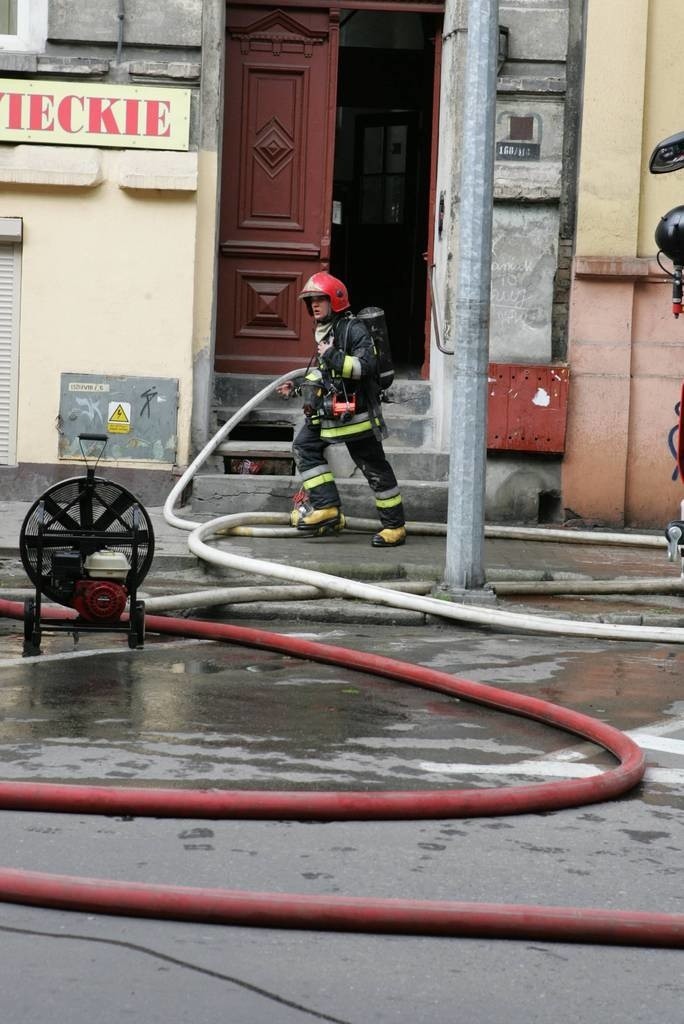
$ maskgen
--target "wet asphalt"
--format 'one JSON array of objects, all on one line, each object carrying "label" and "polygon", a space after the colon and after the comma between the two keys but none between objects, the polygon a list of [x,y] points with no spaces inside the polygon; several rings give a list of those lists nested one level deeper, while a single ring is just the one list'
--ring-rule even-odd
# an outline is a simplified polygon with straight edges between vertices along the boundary
[{"label": "wet asphalt", "polygon": [[[358,609],[326,609],[308,601],[294,622],[271,608],[233,608],[228,619],[394,657],[537,696],[584,711],[630,732],[647,749],[648,769],[644,785],[617,802],[544,814],[491,819],[377,823],[216,822],[2,812],[0,864],[84,876],[254,890],[608,907],[683,913],[684,651],[680,646],[503,634]],[[76,648],[68,635],[46,635],[41,658],[23,659],[19,624],[0,623],[0,774],[7,779],[196,787],[380,790],[504,785],[572,775],[610,764],[610,757],[562,732],[377,677],[252,648],[149,636],[144,651],[130,651],[119,635],[84,637]],[[277,1022],[331,1020],[350,1022],[547,1022],[678,1021],[682,1015],[681,952],[541,943],[332,934],[155,922],[1,904],[3,1019],[18,1024],[42,1019],[80,1021]],[[488,569],[526,573],[541,565],[574,574],[663,576],[674,569],[651,550],[622,554],[568,545],[489,544]],[[371,576],[377,555],[344,536],[325,548],[308,543],[294,555],[281,542],[240,539],[242,549],[330,568],[346,563]],[[550,602],[575,614],[680,617],[680,597],[668,599]],[[170,538],[148,582],[150,592],[208,584]],[[440,541],[431,539],[391,553],[400,579],[439,574]],[[13,566],[9,542],[3,550],[5,590],[27,585]]]}]

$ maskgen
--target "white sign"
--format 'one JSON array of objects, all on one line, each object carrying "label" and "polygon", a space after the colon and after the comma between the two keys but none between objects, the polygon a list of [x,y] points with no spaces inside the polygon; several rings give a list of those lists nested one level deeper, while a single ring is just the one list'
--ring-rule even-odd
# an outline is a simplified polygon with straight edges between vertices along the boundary
[{"label": "white sign", "polygon": [[190,90],[149,86],[130,86],[96,83],[45,81],[18,79],[0,79],[0,142],[33,143],[175,150],[185,151],[189,148]]},{"label": "white sign", "polygon": [[107,430],[111,433],[129,433],[131,429],[131,404],[127,402],[110,402],[108,406],[108,417]]}]

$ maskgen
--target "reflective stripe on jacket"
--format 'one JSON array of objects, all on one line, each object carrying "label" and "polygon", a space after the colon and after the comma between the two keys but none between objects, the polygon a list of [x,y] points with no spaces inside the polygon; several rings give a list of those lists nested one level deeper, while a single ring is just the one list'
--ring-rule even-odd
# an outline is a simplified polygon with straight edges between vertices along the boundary
[{"label": "reflective stripe on jacket", "polygon": [[374,343],[364,323],[348,311],[335,317],[331,326],[335,346],[318,359],[318,367],[340,394],[356,397],[356,412],[351,419],[344,421],[340,418],[331,419],[320,416],[321,436],[330,443],[343,442],[373,431],[379,436],[387,434],[378,399],[377,372],[377,359]]}]

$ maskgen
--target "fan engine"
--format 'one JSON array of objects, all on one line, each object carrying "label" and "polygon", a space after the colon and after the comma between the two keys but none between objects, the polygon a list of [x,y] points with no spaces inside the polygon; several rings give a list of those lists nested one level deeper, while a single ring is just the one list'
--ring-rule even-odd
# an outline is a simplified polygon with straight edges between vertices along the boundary
[{"label": "fan engine", "polygon": [[[137,588],[149,571],[154,553],[154,538],[152,524],[145,509],[132,494],[114,482],[95,476],[95,470],[88,467],[85,476],[65,480],[49,488],[29,509],[20,533],[20,554],[25,570],[37,589],[35,599],[26,600],[24,608],[24,654],[39,654],[42,632],[70,631],[77,640],[79,633],[100,630],[127,632],[130,648],[142,648],[144,641],[144,603],[137,600]],[[77,617],[67,620],[41,619],[42,596],[76,610]],[[79,441],[99,441],[106,445],[107,435],[81,434]]]}]

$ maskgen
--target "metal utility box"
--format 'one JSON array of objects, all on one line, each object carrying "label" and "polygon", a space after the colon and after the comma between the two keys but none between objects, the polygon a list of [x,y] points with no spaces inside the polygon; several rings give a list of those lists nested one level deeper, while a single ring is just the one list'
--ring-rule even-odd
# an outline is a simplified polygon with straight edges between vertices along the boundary
[{"label": "metal utility box", "polygon": [[78,438],[84,432],[107,434],[108,442],[103,459],[107,461],[148,461],[172,464],[176,462],[177,437],[178,379],[65,373],[61,375],[59,418],[59,459],[83,458]]},{"label": "metal utility box", "polygon": [[564,452],[567,414],[569,371],[567,366],[541,365],[522,365],[490,363],[488,385],[488,427],[487,446],[490,451],[501,450],[559,454]]}]

